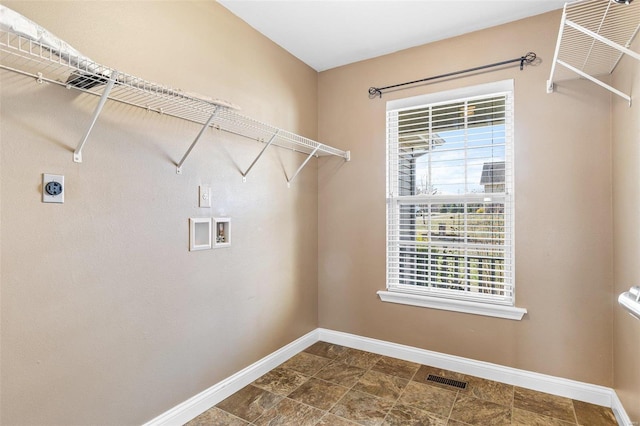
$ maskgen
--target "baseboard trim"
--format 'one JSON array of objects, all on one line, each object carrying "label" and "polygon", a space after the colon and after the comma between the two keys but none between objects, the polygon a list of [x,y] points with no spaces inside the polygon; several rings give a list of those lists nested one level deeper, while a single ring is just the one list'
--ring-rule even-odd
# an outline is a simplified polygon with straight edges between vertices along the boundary
[{"label": "baseboard trim", "polygon": [[319,329],[312,331],[227,378],[153,419],[142,426],[180,426],[191,420],[257,379],[279,365],[305,349],[319,340]]},{"label": "baseboard trim", "polygon": [[499,365],[441,353],[340,332],[323,329],[319,329],[319,338],[324,341],[415,362],[487,379],[566,397],[603,406],[611,407],[612,400],[610,388],[575,381]]},{"label": "baseboard trim", "polygon": [[632,423],[615,391],[612,388],[612,403],[611,407],[613,411],[617,421],[618,421],[619,425],[628,426],[638,426],[638,423]]},{"label": "baseboard trim", "polygon": [[457,372],[569,398],[612,408],[620,425],[625,426],[633,426],[622,404],[613,389],[605,387],[475,360],[426,350],[389,342],[326,329],[318,328],[222,381],[146,423],[142,426],[177,426],[182,425],[207,410],[314,343],[320,341],[336,344]]}]

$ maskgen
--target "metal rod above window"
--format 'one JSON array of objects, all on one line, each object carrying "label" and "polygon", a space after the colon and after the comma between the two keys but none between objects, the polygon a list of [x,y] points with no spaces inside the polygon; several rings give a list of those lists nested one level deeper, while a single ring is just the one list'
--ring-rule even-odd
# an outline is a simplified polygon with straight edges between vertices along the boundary
[{"label": "metal rod above window", "polygon": [[370,87],[368,91],[369,98],[382,97],[383,91],[430,81],[434,80],[458,75],[509,64],[519,62],[520,66],[520,70],[523,70],[525,64],[531,64],[537,57],[534,52],[529,52],[520,57],[499,62],[475,67],[463,70],[456,71],[435,76],[425,78],[408,82],[396,84],[378,88],[379,87]]}]

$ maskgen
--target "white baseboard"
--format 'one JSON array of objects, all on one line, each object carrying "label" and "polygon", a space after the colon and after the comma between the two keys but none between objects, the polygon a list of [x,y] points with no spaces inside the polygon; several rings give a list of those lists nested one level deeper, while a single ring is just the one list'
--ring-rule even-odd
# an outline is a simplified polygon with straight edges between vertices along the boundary
[{"label": "white baseboard", "polygon": [[319,340],[319,331],[316,329],[238,372],[153,419],[142,426],[179,426],[191,420],[249,384]]},{"label": "white baseboard", "polygon": [[612,408],[620,424],[624,426],[633,426],[614,390],[610,388],[533,372],[436,352],[336,331],[319,328],[319,340],[414,362],[517,386],[568,398]]},{"label": "white baseboard", "polygon": [[638,426],[638,423],[632,423],[615,391],[612,388],[612,403],[611,407],[613,411],[617,421],[618,421],[619,425],[628,426]]},{"label": "white baseboard", "polygon": [[456,356],[449,355],[341,332],[318,328],[244,369],[146,423],[142,426],[165,426],[182,425],[207,410],[314,343],[320,341],[341,345],[461,373],[573,399],[612,408],[620,425],[625,426],[633,426],[614,390],[610,388],[542,374]]}]

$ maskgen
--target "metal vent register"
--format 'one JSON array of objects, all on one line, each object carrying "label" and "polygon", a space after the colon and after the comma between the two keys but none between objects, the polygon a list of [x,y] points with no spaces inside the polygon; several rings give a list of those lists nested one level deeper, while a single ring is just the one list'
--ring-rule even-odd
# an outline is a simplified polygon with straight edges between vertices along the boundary
[{"label": "metal vent register", "polygon": [[465,382],[460,381],[452,379],[449,379],[442,377],[429,374],[426,380],[428,383],[429,381],[454,387],[461,389],[466,389],[467,383]]}]

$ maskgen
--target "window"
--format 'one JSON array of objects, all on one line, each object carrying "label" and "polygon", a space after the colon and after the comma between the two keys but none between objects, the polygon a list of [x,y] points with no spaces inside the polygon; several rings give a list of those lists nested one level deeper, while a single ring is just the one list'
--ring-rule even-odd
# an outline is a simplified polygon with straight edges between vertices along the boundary
[{"label": "window", "polygon": [[526,310],[514,307],[513,220],[513,84],[510,80],[470,88],[389,102],[387,106],[387,141],[388,155],[387,178],[387,292],[380,292],[382,300],[505,317],[522,316]]}]

